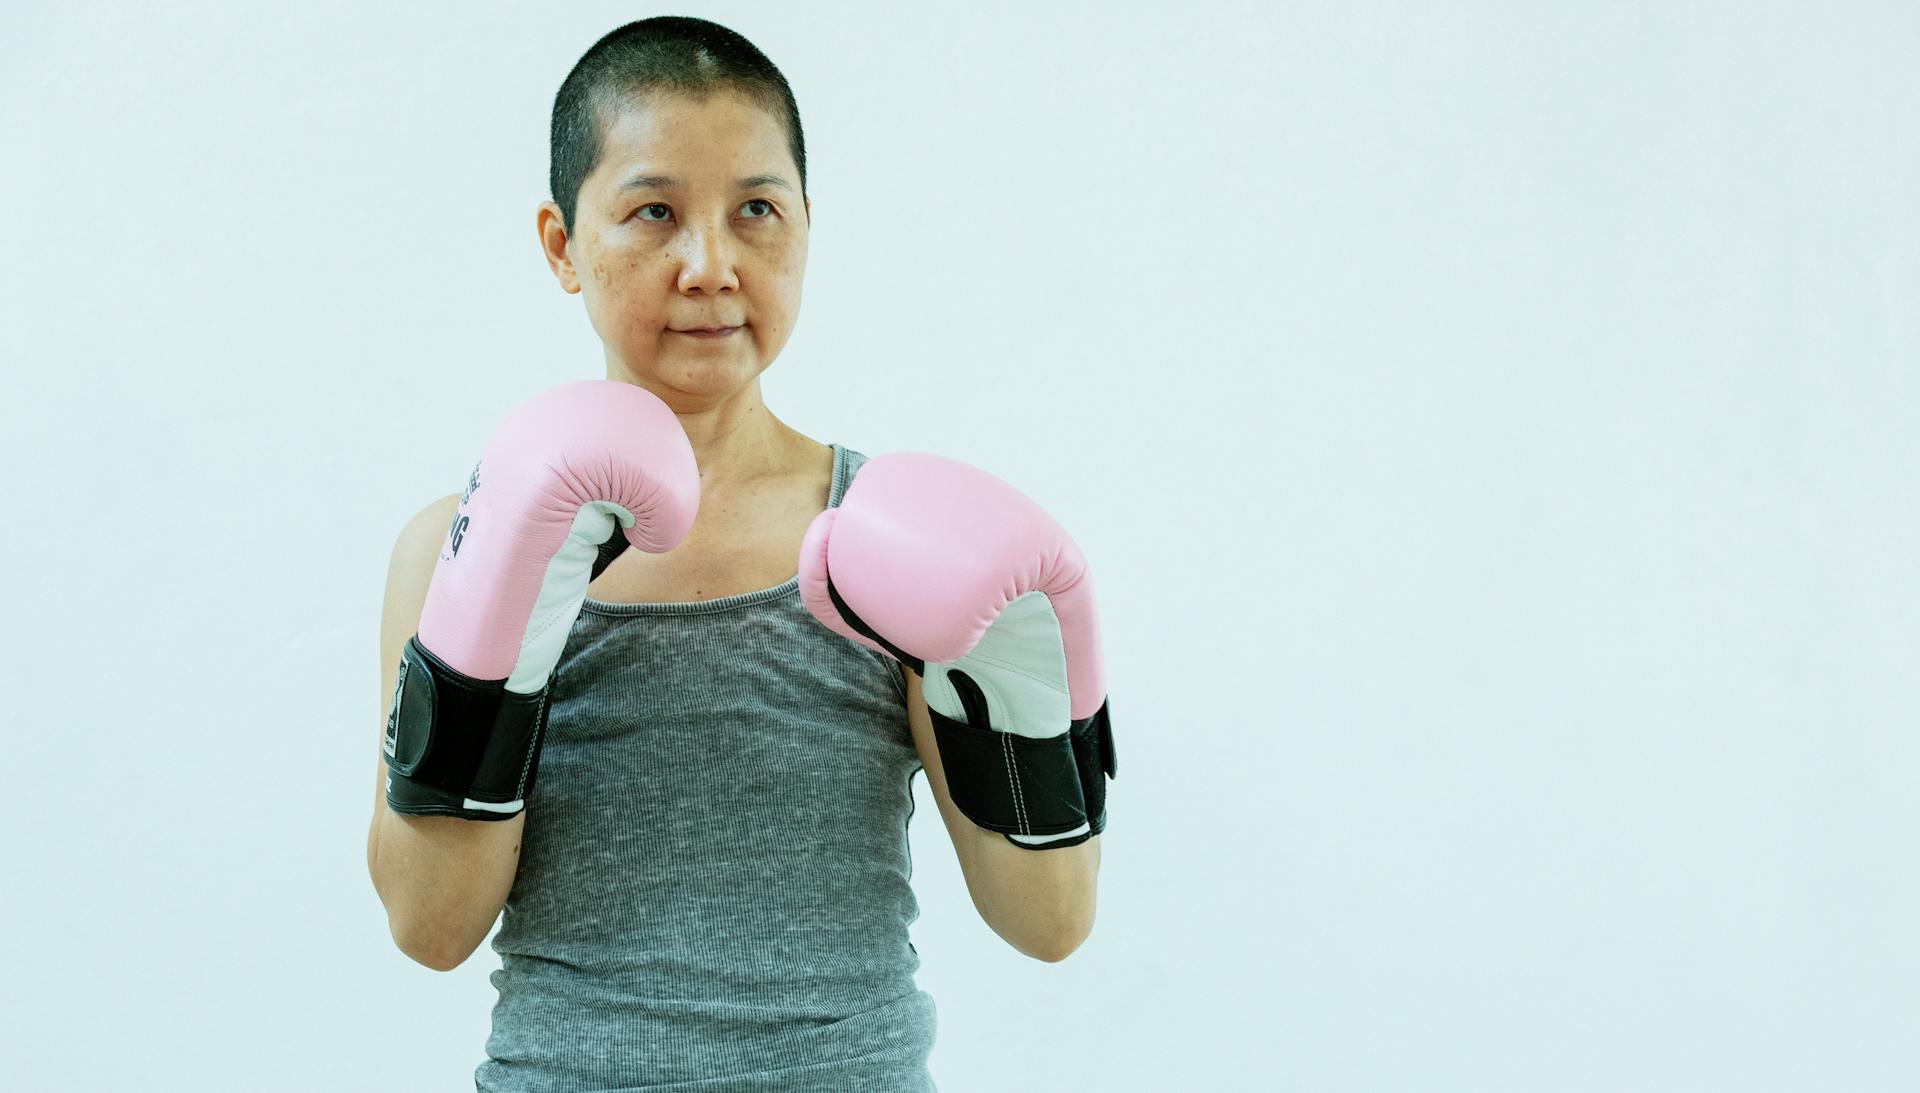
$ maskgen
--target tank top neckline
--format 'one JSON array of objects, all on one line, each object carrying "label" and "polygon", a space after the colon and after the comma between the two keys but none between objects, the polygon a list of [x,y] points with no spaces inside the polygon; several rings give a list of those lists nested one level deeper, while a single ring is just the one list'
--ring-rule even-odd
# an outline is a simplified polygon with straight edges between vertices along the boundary
[{"label": "tank top neckline", "polygon": [[[613,616],[663,615],[690,615],[723,611],[755,605],[798,594],[798,573],[780,584],[768,588],[707,600],[676,602],[647,602],[617,603],[585,598],[581,609],[583,613]],[[828,442],[834,454],[827,508],[837,507],[845,486],[846,468],[845,448],[836,442]]]}]

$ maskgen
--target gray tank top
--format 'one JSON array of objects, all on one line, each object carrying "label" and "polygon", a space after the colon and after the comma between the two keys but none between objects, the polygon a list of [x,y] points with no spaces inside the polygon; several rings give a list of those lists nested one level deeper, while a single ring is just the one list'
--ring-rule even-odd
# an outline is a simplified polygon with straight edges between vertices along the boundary
[{"label": "gray tank top", "polygon": [[[795,577],[774,588],[689,604],[612,604],[586,600],[559,659],[536,788],[527,806],[520,862],[492,947],[500,958],[486,1061],[474,1071],[477,1091],[934,1090],[927,1062],[937,1031],[934,1000],[913,981],[920,962],[907,928],[917,917],[907,828],[914,806],[910,780],[922,768],[908,728],[903,677],[896,662],[826,629],[804,608]],[[835,443],[830,508],[867,457]]]}]

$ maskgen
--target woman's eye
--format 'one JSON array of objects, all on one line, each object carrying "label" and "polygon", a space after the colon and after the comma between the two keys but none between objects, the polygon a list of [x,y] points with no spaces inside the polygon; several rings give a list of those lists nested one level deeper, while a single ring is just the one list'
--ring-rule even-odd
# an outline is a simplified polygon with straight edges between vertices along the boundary
[{"label": "woman's eye", "polygon": [[[644,222],[661,222],[658,220],[642,215],[650,210],[669,210],[670,207],[662,203],[652,203],[641,207],[636,213]],[[752,199],[745,203],[742,208],[755,205],[766,206],[768,214],[749,217],[749,219],[764,219],[771,214],[772,208],[771,203],[763,199]]]}]

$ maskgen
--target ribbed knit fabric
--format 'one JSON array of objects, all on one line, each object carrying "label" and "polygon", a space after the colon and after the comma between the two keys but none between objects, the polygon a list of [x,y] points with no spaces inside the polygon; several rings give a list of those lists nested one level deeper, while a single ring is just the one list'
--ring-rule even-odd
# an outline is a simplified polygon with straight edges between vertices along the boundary
[{"label": "ribbed knit fabric", "polygon": [[[937,1031],[934,1001],[913,982],[919,961],[907,928],[917,918],[907,828],[913,809],[911,778],[921,767],[907,725],[903,678],[896,663],[826,629],[800,602],[797,576],[773,588],[708,601],[670,604],[585,603],[559,660],[536,788],[528,802],[521,858],[493,946],[501,959],[486,1060],[474,1071],[477,1091],[916,1091],[936,1089],[926,1064]],[[831,508],[867,457],[835,443]]]}]

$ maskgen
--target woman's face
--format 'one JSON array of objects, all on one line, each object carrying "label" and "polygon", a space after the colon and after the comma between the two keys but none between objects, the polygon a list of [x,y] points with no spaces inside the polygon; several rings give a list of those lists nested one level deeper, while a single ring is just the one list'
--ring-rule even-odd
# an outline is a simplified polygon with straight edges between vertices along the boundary
[{"label": "woman's face", "polygon": [[[582,293],[591,324],[605,345],[609,378],[642,384],[683,412],[719,400],[752,382],[782,350],[797,320],[807,251],[810,212],[781,126],[773,115],[734,93],[722,91],[703,104],[665,95],[625,107],[607,128],[601,160],[579,189],[572,238],[566,236],[557,204],[542,203],[538,224],[550,265],[565,291]],[[706,326],[737,327],[723,337],[698,337],[679,331]]]}]

